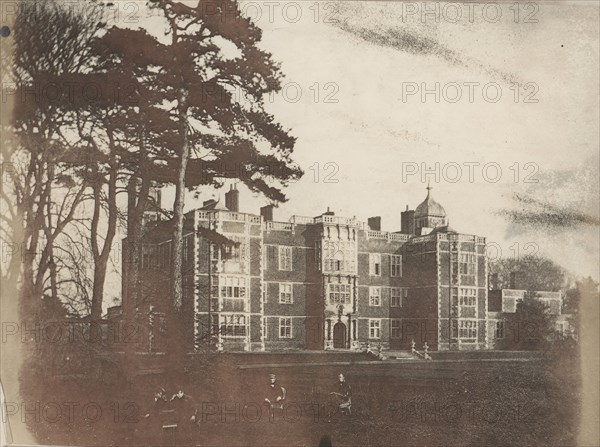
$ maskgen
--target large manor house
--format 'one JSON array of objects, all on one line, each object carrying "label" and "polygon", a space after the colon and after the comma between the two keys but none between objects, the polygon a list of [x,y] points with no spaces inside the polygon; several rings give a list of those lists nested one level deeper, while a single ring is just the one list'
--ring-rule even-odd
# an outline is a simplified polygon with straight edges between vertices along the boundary
[{"label": "large manor house", "polygon": [[[508,336],[504,321],[505,313],[515,312],[515,301],[524,291],[504,291],[494,309],[488,307],[488,268],[485,237],[457,232],[450,228],[445,210],[433,197],[429,186],[424,200],[413,210],[401,212],[401,229],[395,232],[381,231],[381,217],[369,218],[367,223],[327,211],[315,217],[292,216],[287,222],[274,221],[272,205],[262,207],[259,214],[239,212],[239,190],[233,187],[225,195],[225,202],[210,200],[185,215],[183,247],[183,298],[179,304],[184,341],[189,350],[240,351],[323,350],[364,350],[368,348],[388,350],[410,350],[414,343],[420,350],[426,342],[430,350],[474,350],[498,348]],[[170,231],[165,231],[160,221],[149,212],[143,247],[141,280],[135,291],[128,278],[128,264],[123,263],[123,310],[151,320],[146,350],[160,350],[158,323],[170,292]],[[560,292],[542,296],[549,303],[562,303]],[[160,193],[157,189],[154,198],[160,202]]]}]

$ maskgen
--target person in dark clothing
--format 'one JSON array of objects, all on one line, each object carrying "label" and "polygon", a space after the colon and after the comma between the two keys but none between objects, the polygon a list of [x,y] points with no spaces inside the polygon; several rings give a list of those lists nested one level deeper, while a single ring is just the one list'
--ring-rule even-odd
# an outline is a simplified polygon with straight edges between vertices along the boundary
[{"label": "person in dark clothing", "polygon": [[279,411],[283,410],[283,406],[285,402],[286,396],[286,389],[278,384],[275,374],[270,374],[270,382],[269,386],[267,390],[267,396],[264,400],[269,406],[270,416],[273,417],[275,411]]},{"label": "person in dark clothing", "polygon": [[175,410],[177,419],[182,423],[196,423],[197,415],[197,409],[195,405],[192,397],[184,393],[182,387],[178,387],[177,393],[172,396],[169,402],[172,409]]},{"label": "person in dark clothing", "polygon": [[147,409],[147,413],[144,415],[143,422],[138,428],[137,425],[135,430],[146,435],[154,436],[160,432],[161,428],[161,414],[168,404],[168,400],[165,389],[161,387],[159,387],[153,396],[152,401],[148,403]]},{"label": "person in dark clothing", "polygon": [[174,388],[178,391],[168,400],[160,411],[160,422],[162,430],[162,438],[160,441],[163,445],[170,444],[174,444],[175,436],[187,445],[191,443],[195,431],[197,416],[197,409],[192,397],[184,393],[183,387],[178,386]]},{"label": "person in dark clothing", "polygon": [[338,391],[329,394],[337,397],[338,409],[341,415],[351,415],[351,389],[350,385],[346,381],[344,375],[340,373],[338,377]]},{"label": "person in dark clothing", "polygon": [[154,394],[153,403],[150,411],[143,417],[148,418],[157,418],[161,410],[164,408],[167,401],[166,392],[161,386]]}]

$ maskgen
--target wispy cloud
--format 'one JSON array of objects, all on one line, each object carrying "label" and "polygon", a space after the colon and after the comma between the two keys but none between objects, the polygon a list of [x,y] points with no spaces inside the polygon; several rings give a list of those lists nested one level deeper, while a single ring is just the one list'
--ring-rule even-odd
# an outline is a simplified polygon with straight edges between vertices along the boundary
[{"label": "wispy cloud", "polygon": [[515,194],[513,198],[520,209],[512,210],[502,210],[498,213],[507,218],[509,222],[527,227],[538,229],[551,229],[572,228],[579,225],[585,225],[600,226],[600,219],[596,217],[574,210],[568,207],[558,206],[552,204],[545,201],[538,200],[528,195],[520,194]]},{"label": "wispy cloud", "polygon": [[442,43],[436,38],[427,35],[416,28],[403,24],[391,27],[375,27],[369,24],[368,25],[353,23],[350,19],[338,20],[335,25],[344,31],[360,38],[366,42],[383,47],[393,48],[399,51],[419,56],[434,56],[454,66],[459,66],[480,71],[498,81],[512,84],[521,82],[515,74],[509,73],[465,55],[453,49]]}]

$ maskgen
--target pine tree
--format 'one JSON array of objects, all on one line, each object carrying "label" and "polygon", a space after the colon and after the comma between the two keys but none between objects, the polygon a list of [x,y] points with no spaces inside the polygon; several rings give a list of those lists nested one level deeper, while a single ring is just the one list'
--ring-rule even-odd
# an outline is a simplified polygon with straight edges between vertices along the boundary
[{"label": "pine tree", "polygon": [[152,35],[145,29],[110,28],[101,43],[119,62],[124,70],[131,70],[140,90],[139,97],[145,104],[139,108],[154,116],[148,120],[149,131],[156,136],[169,135],[169,143],[160,158],[142,178],[176,186],[172,211],[171,309],[175,315],[182,304],[182,251],[183,209],[186,190],[194,190],[204,185],[220,186],[224,179],[239,179],[253,191],[260,192],[275,201],[287,200],[280,188],[303,173],[293,165],[291,158],[295,140],[264,108],[263,97],[281,89],[281,73],[270,54],[260,49],[261,31],[248,19],[243,17],[235,0],[200,1],[196,8],[170,0],[148,1],[148,6],[161,14],[166,38]]}]

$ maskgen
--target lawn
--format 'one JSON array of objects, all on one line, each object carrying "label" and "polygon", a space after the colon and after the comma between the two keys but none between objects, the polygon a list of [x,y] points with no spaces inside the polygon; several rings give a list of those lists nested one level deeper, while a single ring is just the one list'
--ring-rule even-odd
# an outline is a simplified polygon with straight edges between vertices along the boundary
[{"label": "lawn", "polygon": [[[92,381],[87,378],[55,379],[53,385],[41,387],[38,391],[41,404],[40,418],[29,417],[28,422],[40,441],[47,444],[78,445],[125,445],[316,446],[327,436],[333,446],[444,446],[448,445],[481,446],[501,445],[528,446],[575,446],[579,401],[578,373],[572,368],[579,363],[564,358],[542,359],[498,359],[482,362],[475,359],[456,359],[409,362],[363,362],[323,362],[323,356],[313,357],[309,355],[283,365],[280,358],[275,365],[262,366],[253,358],[241,365],[238,357],[218,359],[207,366],[197,365],[180,377],[168,379],[159,374],[150,374],[116,382],[110,388],[100,381]],[[167,420],[154,410],[153,393],[161,385],[170,397],[180,385],[190,397],[190,405]],[[284,411],[271,417],[264,402],[270,373],[277,374],[278,382],[288,390]],[[339,415],[329,393],[336,390],[337,375],[343,372],[352,388],[352,415]],[[61,419],[44,415],[43,406],[49,402],[57,403],[63,409]],[[197,425],[188,421],[189,408],[197,408]],[[78,406],[67,417],[65,402],[78,402]],[[177,429],[162,430],[161,426],[169,422],[178,422]]]}]

